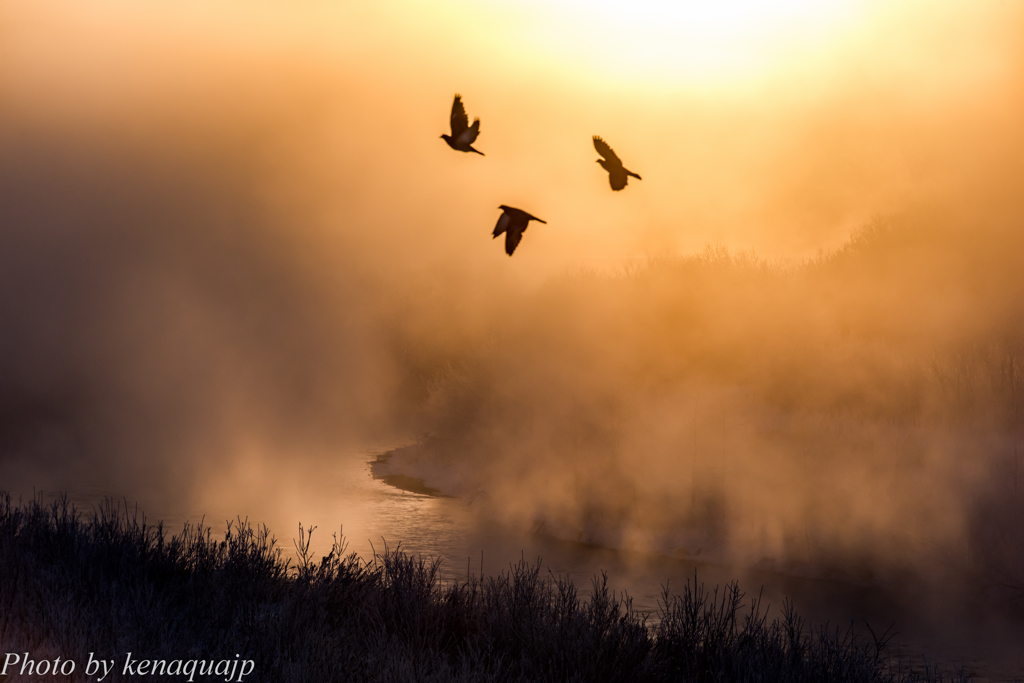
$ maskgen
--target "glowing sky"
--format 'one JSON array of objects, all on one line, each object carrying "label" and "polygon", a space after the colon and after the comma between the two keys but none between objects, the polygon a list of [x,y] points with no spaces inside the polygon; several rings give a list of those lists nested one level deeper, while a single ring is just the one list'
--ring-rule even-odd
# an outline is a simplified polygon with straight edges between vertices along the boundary
[{"label": "glowing sky", "polygon": [[[409,243],[418,259],[429,246],[457,251],[469,233],[491,222],[497,204],[523,205],[552,226],[532,232],[520,258],[543,272],[639,255],[694,250],[711,241],[776,255],[802,255],[833,246],[865,222],[977,182],[971,163],[996,163],[1019,144],[1010,112],[1019,95],[1024,6],[1020,0],[800,0],[638,1],[386,0],[373,3],[308,2],[287,7],[268,2],[70,3],[46,10],[27,2],[7,3],[1,11],[0,73],[8,106],[30,118],[197,145],[196,129],[221,139],[220,126],[262,141],[267,184],[283,195],[314,194],[326,221],[374,221],[392,226],[389,243]],[[483,124],[478,146],[488,157],[471,161],[451,152],[439,141],[455,91]],[[600,134],[644,180],[610,194],[589,140]],[[436,228],[428,241],[405,229],[412,211]]]},{"label": "glowing sky", "polygon": [[[177,430],[165,404],[192,415],[197,385],[210,397],[195,428],[181,426],[181,445],[139,428],[139,444],[159,443],[169,459],[220,452],[281,452],[273,427],[305,437],[305,422],[360,424],[388,399],[409,356],[437,349],[438,376],[451,375],[445,361],[487,346],[508,305],[538,291],[536,308],[519,312],[525,341],[536,327],[563,343],[558,324],[568,317],[542,288],[580,269],[616,268],[633,258],[699,253],[708,243],[796,259],[835,247],[873,219],[902,213],[960,218],[959,227],[1001,220],[999,199],[1020,198],[1024,172],[1024,0],[718,0],[585,2],[581,0],[316,1],[96,0],[56,4],[7,0],[0,5],[0,165],[20,217],[1,233],[20,268],[5,291],[26,340],[7,360],[12,378],[28,366],[43,368],[28,384],[46,386],[49,376],[94,377],[116,415],[126,406],[150,405],[153,424]],[[486,157],[455,152],[442,142],[455,92],[482,123],[476,146]],[[533,225],[511,260],[491,235],[500,203],[522,208],[548,222]],[[613,193],[590,140],[604,138],[641,179]],[[523,396],[542,394],[550,376],[569,363],[535,350],[541,372]],[[601,328],[579,334],[582,351],[607,352]],[[78,336],[95,340],[78,365],[63,345]],[[588,291],[570,311],[581,319],[598,306]],[[723,288],[715,310],[734,311],[734,291]],[[658,323],[635,333],[659,349]],[[128,463],[140,449],[133,431],[122,450]],[[65,337],[49,328],[69,310]],[[600,377],[610,363],[597,363],[580,377]],[[668,300],[689,287],[665,286]]]}]

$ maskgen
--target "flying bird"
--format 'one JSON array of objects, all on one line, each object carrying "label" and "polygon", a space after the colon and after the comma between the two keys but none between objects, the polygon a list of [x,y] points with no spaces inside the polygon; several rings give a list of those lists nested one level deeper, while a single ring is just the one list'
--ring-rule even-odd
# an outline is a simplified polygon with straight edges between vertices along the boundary
[{"label": "flying bird", "polygon": [[505,232],[505,249],[507,254],[511,256],[522,239],[522,235],[531,219],[546,224],[546,222],[522,210],[504,205],[498,206],[504,213],[499,217],[491,238],[495,238]]},{"label": "flying bird", "polygon": [[605,158],[596,160],[609,174],[609,180],[611,187],[614,191],[622,190],[627,184],[629,175],[641,180],[641,176],[625,168],[619,158],[607,143],[602,140],[599,136],[593,136],[593,144],[598,153]]},{"label": "flying bird", "polygon": [[479,136],[480,118],[475,118],[473,124],[469,125],[467,114],[460,95],[455,94],[450,117],[451,135],[444,134],[440,136],[453,149],[464,152],[474,152],[481,155],[485,155],[471,146]]}]

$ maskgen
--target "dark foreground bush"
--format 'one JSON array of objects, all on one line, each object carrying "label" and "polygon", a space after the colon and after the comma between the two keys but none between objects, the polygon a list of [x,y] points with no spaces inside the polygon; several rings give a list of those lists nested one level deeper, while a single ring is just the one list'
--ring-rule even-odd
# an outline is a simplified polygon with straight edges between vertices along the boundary
[{"label": "dark foreground bush", "polygon": [[[367,563],[346,551],[340,538],[319,562],[309,556],[309,535],[300,530],[298,563],[285,561],[265,528],[231,524],[223,540],[213,540],[209,529],[195,525],[168,539],[160,525],[152,526],[110,503],[85,520],[64,498],[46,506],[39,500],[15,505],[6,493],[0,498],[0,656],[22,658],[8,667],[6,680],[28,680],[18,672],[25,659],[75,661],[73,680],[98,680],[101,674],[85,675],[89,658],[113,660],[112,670],[103,680],[240,680],[238,661],[252,660],[248,681],[898,681],[923,679],[899,670],[885,658],[885,640],[829,629],[806,629],[788,605],[781,620],[768,621],[756,600],[746,605],[736,584],[709,592],[700,585],[688,585],[678,596],[666,592],[655,628],[624,599],[609,592],[603,577],[595,580],[590,598],[582,601],[571,581],[541,575],[541,565],[521,564],[498,576],[447,586],[438,582],[438,563],[388,549]],[[124,667],[129,651],[133,660],[159,660],[173,675],[126,673]],[[208,673],[226,660],[236,663],[229,675]],[[183,664],[197,661],[207,668],[181,674]]]}]

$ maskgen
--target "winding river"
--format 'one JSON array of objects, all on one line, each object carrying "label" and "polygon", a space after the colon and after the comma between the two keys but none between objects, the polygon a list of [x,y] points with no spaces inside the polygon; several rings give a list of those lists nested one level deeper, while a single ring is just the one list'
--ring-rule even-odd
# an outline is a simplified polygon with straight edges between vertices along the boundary
[{"label": "winding river", "polygon": [[[230,485],[218,481],[187,496],[141,499],[118,493],[129,506],[138,505],[150,521],[163,520],[166,530],[177,533],[184,523],[203,521],[217,534],[223,532],[226,520],[244,519],[253,524],[267,524],[285,556],[294,557],[299,527],[315,527],[312,548],[321,555],[330,547],[332,533],[342,533],[351,551],[368,560],[385,546],[440,559],[441,581],[462,581],[470,574],[496,574],[521,561],[543,563],[544,571],[571,578],[584,596],[589,592],[592,578],[606,571],[610,589],[628,592],[634,608],[656,619],[659,599],[666,584],[673,590],[696,578],[713,586],[736,580],[749,597],[758,595],[774,614],[787,596],[808,622],[845,628],[867,622],[879,633],[892,625],[903,657],[920,666],[926,659],[949,669],[962,666],[978,680],[1012,681],[1024,678],[1024,629],[1020,623],[950,604],[943,595],[908,588],[803,578],[626,552],[579,544],[506,528],[478,519],[472,507],[459,499],[423,494],[399,488],[374,477],[370,464],[383,448],[354,449],[339,457],[288,463],[280,468],[263,464],[230,473]],[[72,502],[86,511],[110,495],[101,484],[68,490]],[[31,496],[32,490],[11,492]]]}]

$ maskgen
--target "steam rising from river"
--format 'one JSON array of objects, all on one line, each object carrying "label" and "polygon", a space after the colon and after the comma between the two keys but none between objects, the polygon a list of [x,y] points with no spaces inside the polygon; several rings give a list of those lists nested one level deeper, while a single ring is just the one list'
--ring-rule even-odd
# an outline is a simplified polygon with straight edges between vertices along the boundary
[{"label": "steam rising from river", "polygon": [[[469,43],[432,44],[426,36],[389,62],[385,43],[335,48],[307,25],[217,34],[222,18],[173,22],[112,5],[59,17],[11,4],[3,10],[0,103],[0,466],[10,487],[64,488],[87,479],[100,487],[188,497],[206,481],[228,491],[247,467],[272,472],[245,485],[268,486],[290,458],[372,438],[421,440],[393,462],[429,484],[470,499],[482,513],[571,539],[802,571],[937,575],[965,571],[1019,590],[1024,504],[1022,433],[1024,149],[1020,8],[963,10],[962,36],[934,24],[900,53],[880,33],[799,87],[781,76],[727,95],[573,83],[493,58],[469,62]],[[481,159],[457,155],[438,141],[455,90],[482,120]],[[613,196],[595,164],[588,137],[600,132],[645,179]],[[502,202],[542,216],[511,260],[488,235]],[[963,57],[959,70],[939,69],[940,45]]]}]

